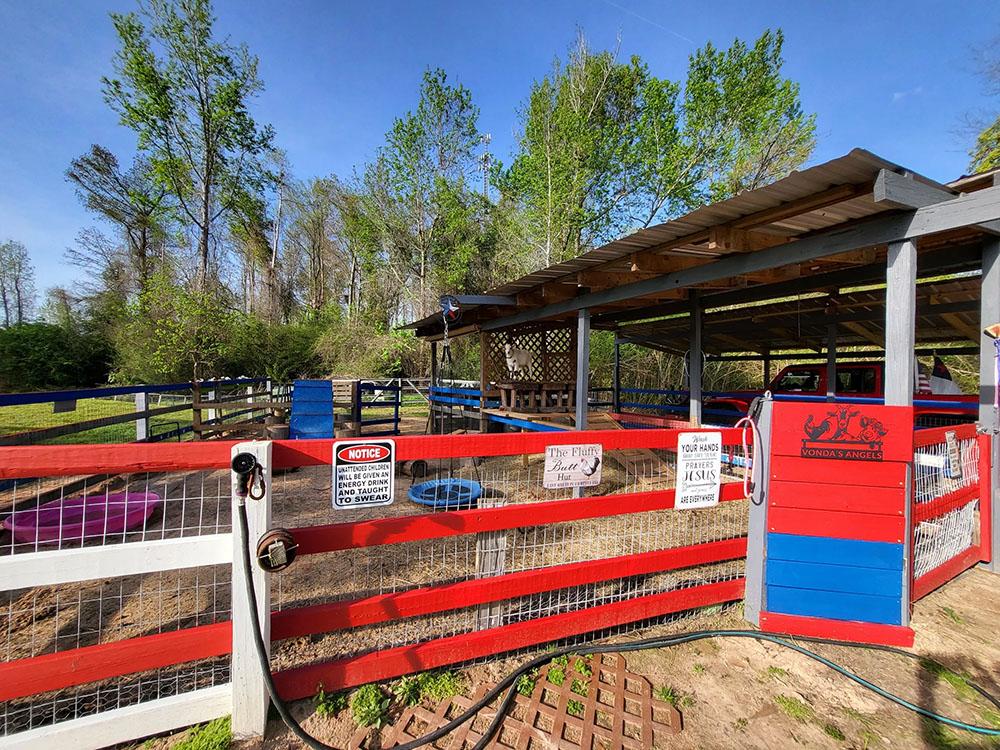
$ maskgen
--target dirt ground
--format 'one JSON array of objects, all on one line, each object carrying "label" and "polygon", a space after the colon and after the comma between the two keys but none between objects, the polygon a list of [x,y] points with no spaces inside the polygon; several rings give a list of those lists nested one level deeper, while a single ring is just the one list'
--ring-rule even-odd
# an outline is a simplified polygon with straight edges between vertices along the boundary
[{"label": "dirt ground", "polygon": [[[662,650],[627,654],[629,668],[649,679],[654,689],[670,687],[683,716],[684,730],[670,739],[669,748],[845,748],[872,750],[879,748],[997,748],[1000,741],[945,727],[892,704],[808,658],[775,645],[747,639],[713,639]],[[825,657],[919,705],[966,722],[1000,728],[1000,714],[956,676],[967,676],[994,695],[1000,695],[1000,579],[981,570],[971,570],[916,604],[912,620],[917,636],[913,652],[940,662],[950,671],[936,673],[916,660],[873,650],[804,644]],[[317,716],[311,701],[298,701],[292,710],[312,735],[341,748],[356,730],[347,709],[331,719]],[[745,628],[738,606],[720,614],[708,612],[628,635],[627,639],[694,629]],[[240,749],[290,750],[302,747],[275,717],[270,721],[264,742],[241,742]],[[477,682],[493,683],[523,658],[497,660],[465,670],[469,692]],[[164,737],[147,745],[158,750],[171,747],[177,739]]]}]

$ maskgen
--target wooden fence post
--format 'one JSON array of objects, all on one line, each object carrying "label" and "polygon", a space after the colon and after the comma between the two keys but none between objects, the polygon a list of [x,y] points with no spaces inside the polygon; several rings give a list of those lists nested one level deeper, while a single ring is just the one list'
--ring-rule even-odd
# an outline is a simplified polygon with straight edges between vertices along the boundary
[{"label": "wooden fence post", "polygon": [[249,572],[244,567],[242,546],[245,542],[256,548],[257,539],[271,526],[271,442],[267,441],[240,442],[232,447],[232,457],[245,452],[253,454],[262,468],[266,487],[263,500],[245,499],[248,524],[248,541],[241,538],[238,518],[237,475],[232,473],[232,516],[233,536],[232,597],[232,631],[233,643],[231,663],[233,706],[231,725],[234,738],[262,736],[266,725],[269,699],[256,651],[245,582],[247,574],[253,578],[263,639],[270,655],[270,577],[255,564]]},{"label": "wooden fence post", "polygon": [[[136,441],[143,441],[149,438],[150,419],[148,415],[137,417],[136,424]],[[148,400],[148,392],[143,391],[135,394],[135,411],[138,415],[147,411],[149,407]]]}]

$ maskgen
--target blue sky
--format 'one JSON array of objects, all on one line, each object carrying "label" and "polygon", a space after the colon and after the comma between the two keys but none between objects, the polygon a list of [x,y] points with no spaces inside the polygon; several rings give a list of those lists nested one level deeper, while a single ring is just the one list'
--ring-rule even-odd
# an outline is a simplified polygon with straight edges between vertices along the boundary
[{"label": "blue sky", "polygon": [[[960,175],[967,165],[967,115],[991,111],[992,105],[975,73],[971,50],[1000,34],[1000,3],[983,0],[829,0],[668,2],[653,0],[513,0],[501,3],[310,0],[217,0],[218,33],[248,44],[261,61],[260,73],[268,88],[254,108],[259,121],[271,122],[297,176],[344,174],[373,155],[393,118],[413,105],[423,69],[439,66],[470,88],[481,111],[480,127],[493,134],[494,153],[507,160],[515,137],[518,110],[531,85],[570,44],[579,26],[595,48],[613,47],[621,35],[621,55],[642,55],[657,76],[683,78],[688,55],[708,40],[725,47],[736,36],[752,40],[768,27],[781,27],[785,33],[786,73],[801,83],[804,106],[818,115],[818,147],[810,161],[822,161],[861,146],[942,182]],[[79,230],[94,223],[62,176],[69,162],[95,142],[109,147],[127,162],[134,148],[134,136],[119,126],[100,94],[100,76],[110,73],[115,40],[107,12],[134,9],[128,0],[0,0],[4,44],[0,46],[0,237],[23,240],[36,264],[39,288],[70,283],[79,274],[61,258]]]}]

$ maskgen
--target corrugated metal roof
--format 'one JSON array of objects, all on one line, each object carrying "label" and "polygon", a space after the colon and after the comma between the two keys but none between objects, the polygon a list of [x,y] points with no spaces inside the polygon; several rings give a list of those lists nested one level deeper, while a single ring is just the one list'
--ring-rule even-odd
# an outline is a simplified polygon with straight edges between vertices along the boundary
[{"label": "corrugated metal roof", "polygon": [[[855,149],[845,155],[791,174],[771,184],[695,210],[676,219],[632,233],[572,259],[549,266],[489,290],[490,295],[513,296],[537,289],[548,282],[577,283],[576,274],[595,268],[610,272],[630,270],[632,253],[651,251],[656,254],[702,258],[707,263],[731,251],[710,248],[706,245],[710,229],[726,225],[741,228],[741,219],[753,217],[742,223],[756,233],[790,239],[894,209],[874,202],[870,187],[882,169],[909,174],[916,180],[939,187],[943,186],[863,149]],[[485,321],[510,315],[510,308],[467,308],[462,325],[470,327]],[[434,314],[405,327],[417,329],[420,335],[440,334],[440,315]],[[761,221],[760,212],[769,212],[766,221]],[[977,176],[975,182],[978,187],[985,177]],[[973,178],[956,184],[972,184]],[[648,304],[656,304],[655,298],[648,298]],[[788,206],[788,213],[780,211],[782,206]]]},{"label": "corrugated metal roof", "polygon": [[[635,252],[649,249],[796,200],[808,197],[837,186],[873,182],[881,169],[903,172],[904,168],[863,149],[855,149],[846,155],[792,174],[771,184],[720,202],[701,207],[679,218],[638,231],[571,259],[534,272],[490,290],[490,294],[509,295],[526,291],[544,283],[615,260],[623,259]],[[870,194],[773,223],[770,228],[785,230],[790,236],[825,228],[848,220],[866,217],[889,209],[875,204]],[[926,178],[914,175],[918,179],[931,184],[937,184]]]}]

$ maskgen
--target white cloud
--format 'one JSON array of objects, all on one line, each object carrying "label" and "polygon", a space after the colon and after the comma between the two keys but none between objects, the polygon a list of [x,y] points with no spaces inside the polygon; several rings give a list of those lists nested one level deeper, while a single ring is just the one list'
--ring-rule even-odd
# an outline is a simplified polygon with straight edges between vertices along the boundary
[{"label": "white cloud", "polygon": [[918,86],[913,89],[893,92],[891,99],[892,103],[897,103],[907,98],[920,95],[923,93],[923,86]]}]

